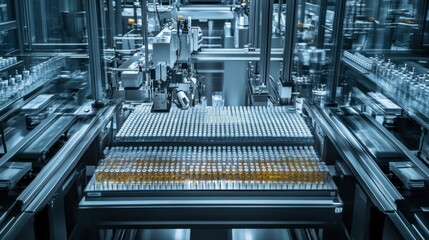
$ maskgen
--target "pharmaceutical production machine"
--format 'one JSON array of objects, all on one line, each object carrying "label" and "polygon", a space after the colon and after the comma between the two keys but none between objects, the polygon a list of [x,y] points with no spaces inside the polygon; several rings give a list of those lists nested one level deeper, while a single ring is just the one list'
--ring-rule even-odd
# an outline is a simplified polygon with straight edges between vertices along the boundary
[{"label": "pharmaceutical production machine", "polygon": [[429,233],[429,33],[429,2],[414,0],[369,1],[365,0],[64,0],[0,0],[0,239],[233,239],[429,239]]}]

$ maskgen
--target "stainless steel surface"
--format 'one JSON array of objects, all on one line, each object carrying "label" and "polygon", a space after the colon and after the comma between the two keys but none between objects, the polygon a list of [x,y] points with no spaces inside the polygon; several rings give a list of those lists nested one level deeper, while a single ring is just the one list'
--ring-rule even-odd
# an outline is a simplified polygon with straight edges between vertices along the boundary
[{"label": "stainless steel surface", "polygon": [[[178,59],[176,53],[178,46],[174,46],[174,41],[176,37],[177,36],[171,36],[172,32],[168,32],[164,34],[160,34],[155,38],[154,38],[152,43],[153,49],[152,59],[153,63],[155,66],[159,64],[165,64],[170,67],[173,67]],[[183,55],[184,54],[184,50],[183,49],[179,51],[183,51]]]},{"label": "stainless steel surface", "polygon": [[293,239],[292,235],[290,231],[291,230],[283,229],[232,229],[232,240],[264,240],[268,239],[273,240],[289,240]]},{"label": "stainless steel surface", "polygon": [[220,205],[239,206],[266,206],[270,205],[274,207],[282,205],[290,205],[291,209],[294,206],[331,206],[333,205],[341,207],[342,203],[332,201],[332,199],[315,199],[311,198],[305,199],[298,199],[295,197],[282,199],[277,197],[272,198],[268,196],[256,197],[249,198],[248,196],[230,198],[226,198],[223,196],[217,198],[204,196],[205,197],[192,196],[192,198],[181,197],[167,198],[157,198],[149,199],[151,198],[130,199],[124,198],[120,200],[111,201],[101,200],[88,200],[84,197],[81,202],[80,205],[85,208],[101,206],[128,206],[130,207],[139,205],[156,206],[166,206],[170,205],[175,206],[192,206],[196,208],[203,205],[215,205],[222,206]]},{"label": "stainless steel surface", "polygon": [[[370,98],[357,88],[355,87],[353,87],[351,93],[352,93],[352,97],[356,98],[356,99],[367,107],[371,108],[374,113],[377,114],[384,115],[385,113],[383,109],[378,105],[373,103],[373,102]],[[363,108],[364,106],[360,107]]]},{"label": "stainless steel surface", "polygon": [[178,15],[182,15],[186,20],[189,16],[193,19],[198,19],[203,21],[206,20],[230,20],[234,18],[234,15],[230,7],[224,6],[212,6],[208,7],[203,5],[201,6],[196,5],[198,6],[182,6],[178,9],[177,14]]},{"label": "stainless steel surface", "polygon": [[259,47],[258,42],[259,44],[259,35],[258,33],[260,29],[258,28],[259,24],[259,19],[260,15],[259,14],[259,10],[260,2],[258,1],[250,1],[249,20],[250,21],[249,28],[249,43],[253,45],[255,47]]},{"label": "stainless steel surface", "polygon": [[[54,80],[60,72],[61,68],[65,65],[64,61],[64,57],[59,55],[54,55],[54,57],[35,65],[31,68],[31,72],[24,69],[20,75],[21,81],[5,86],[1,87],[0,102],[0,112],[4,115],[0,117],[1,120],[4,116],[6,111],[10,110],[10,108],[20,109],[27,103],[34,99],[38,95],[34,94],[42,88],[42,87],[46,86]],[[18,105],[23,104],[20,106]]]},{"label": "stainless steel surface", "polygon": [[224,70],[223,93],[225,102],[225,106],[244,106],[246,102],[246,98],[248,79],[247,73],[248,71],[248,63],[244,61],[224,61]]}]

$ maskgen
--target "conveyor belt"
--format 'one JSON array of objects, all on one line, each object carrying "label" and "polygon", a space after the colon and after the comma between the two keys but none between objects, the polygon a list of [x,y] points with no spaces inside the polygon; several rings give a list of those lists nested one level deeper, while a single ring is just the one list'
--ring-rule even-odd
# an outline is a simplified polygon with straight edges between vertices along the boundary
[{"label": "conveyor belt", "polygon": [[74,116],[69,116],[65,115],[61,116],[51,125],[39,136],[38,141],[34,141],[27,147],[25,149],[21,154],[21,158],[26,159],[32,159],[37,157],[41,155],[45,152],[59,139],[62,134],[70,128],[70,126],[78,119]]},{"label": "conveyor belt", "polygon": [[400,160],[407,158],[385,138],[369,123],[364,119],[360,116],[357,115],[355,116],[339,117],[342,121],[356,137],[370,152],[377,160],[387,159],[391,160],[395,159]]}]

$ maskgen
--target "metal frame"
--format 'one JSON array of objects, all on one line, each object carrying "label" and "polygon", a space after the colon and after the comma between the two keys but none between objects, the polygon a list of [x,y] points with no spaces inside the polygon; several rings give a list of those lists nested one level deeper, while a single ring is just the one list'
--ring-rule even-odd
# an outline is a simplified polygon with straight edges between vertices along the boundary
[{"label": "metal frame", "polygon": [[289,0],[287,3],[287,9],[286,16],[289,18],[286,24],[286,28],[285,33],[290,33],[290,36],[285,36],[285,41],[283,51],[283,57],[282,80],[284,82],[290,82],[292,77],[293,62],[294,56],[294,49],[296,37],[297,14],[298,4],[298,0]]},{"label": "metal frame", "polygon": [[[55,211],[62,210],[64,195],[67,194],[76,179],[76,170],[83,155],[106,126],[118,110],[119,105],[114,105],[92,113],[89,118],[83,118],[79,120],[77,116],[72,116],[81,127],[80,131],[76,132],[42,170],[38,175],[17,198],[16,205],[12,210],[15,215],[9,216],[8,222],[0,230],[0,238],[9,239],[13,239],[22,234],[22,228],[27,225],[33,226],[34,218],[47,206],[49,206],[48,211],[52,211],[52,215],[49,216],[49,236],[61,239],[66,238],[65,225],[64,221],[56,221],[54,215],[64,218],[64,215]],[[21,149],[26,147],[30,142],[34,142],[34,138],[38,138],[43,133],[45,128],[49,128],[61,115],[53,115],[43,123],[38,126],[26,139],[25,143],[20,144],[7,154],[12,157]],[[24,235],[36,237],[34,229],[28,229]],[[70,117],[69,115],[62,115],[63,116]]]},{"label": "metal frame", "polygon": [[22,26],[23,30],[24,44],[25,51],[31,51],[33,42],[32,39],[32,32],[30,18],[31,14],[32,14],[30,10],[30,4],[31,0],[23,0],[22,9],[23,14],[24,12],[23,19],[23,24]]},{"label": "metal frame", "polygon": [[427,17],[429,8],[429,2],[427,1],[422,1],[420,6],[422,7],[416,9],[418,9],[419,23],[420,21],[419,27],[420,25],[419,29],[418,34],[419,32],[419,37],[416,44],[416,49],[424,48],[428,49],[429,48],[429,44],[424,44],[424,33],[427,26],[428,23],[429,25],[429,22],[426,22]]},{"label": "metal frame", "polygon": [[142,30],[141,28],[142,33],[143,41],[145,49],[145,62],[144,66],[145,68],[145,72],[149,71],[148,70],[149,60],[149,56],[148,37],[148,32],[147,25],[148,27],[147,16],[147,0],[141,0],[140,2],[141,6],[142,18]]},{"label": "metal frame", "polygon": [[35,29],[34,30],[34,36],[36,40],[36,42],[48,42],[48,38],[47,19],[47,7],[46,0],[39,0],[35,1],[33,0],[33,9],[32,13],[34,14],[34,18],[32,19],[37,22],[33,25]]},{"label": "metal frame", "polygon": [[122,15],[122,1],[120,0],[115,0],[115,12],[116,34],[123,34],[123,30]]},{"label": "metal frame", "polygon": [[4,123],[0,122],[0,131],[1,139],[3,147],[4,152],[6,155],[7,151],[7,146],[5,136],[3,124]]},{"label": "metal frame", "polygon": [[115,21],[117,21],[117,19],[115,19],[115,16],[113,2],[115,0],[107,0],[106,2],[107,4],[108,28],[106,29],[107,33],[107,47],[112,48],[114,47],[114,38],[116,35],[116,26]]},{"label": "metal frame", "polygon": [[[12,18],[15,17],[15,19],[6,21],[0,23],[0,32],[14,30],[16,29],[17,33],[19,34],[18,26],[18,22],[17,17],[19,16],[13,16],[12,12],[14,11],[16,7],[16,3],[13,1],[9,1],[5,4],[8,4],[7,10],[8,14],[12,16]],[[9,41],[9,45],[14,49],[10,52],[16,51],[18,46],[19,49],[19,47],[16,43],[17,40],[15,34],[11,35],[11,34],[8,35]],[[18,34],[18,38],[19,40],[19,36]]]},{"label": "metal frame", "polygon": [[259,19],[260,15],[259,12],[260,6],[260,1],[256,0],[251,0],[250,3],[250,10],[249,17],[250,21],[249,26],[249,42],[255,47],[259,47]]},{"label": "metal frame", "polygon": [[326,199],[311,200],[297,199],[289,199],[277,196],[273,198],[267,197],[249,200],[248,196],[228,198],[223,197],[215,198],[202,197],[202,199],[193,195],[189,197],[161,198],[133,200],[89,201],[84,198],[79,205],[80,216],[85,220],[84,224],[86,228],[98,230],[95,226],[102,228],[114,227],[119,225],[124,228],[136,227],[141,228],[147,227],[168,228],[193,228],[210,227],[223,228],[246,227],[276,227],[299,226],[330,227],[341,222],[341,214],[342,203]]},{"label": "metal frame", "polygon": [[55,156],[49,163],[50,167],[45,167],[42,171],[46,170],[46,174],[39,173],[43,176],[38,182],[32,183],[33,187],[19,198],[23,203],[23,208],[27,212],[31,212],[35,213],[41,210],[48,203],[58,190],[61,191],[64,183],[68,183],[66,180],[72,171],[77,165],[78,161],[89,147],[94,140],[100,133],[105,126],[110,122],[118,106],[116,105],[104,109],[98,112],[91,118],[83,122],[82,130],[76,133],[67,143]]},{"label": "metal frame", "polygon": [[[256,49],[253,51],[246,53],[241,49],[203,49],[199,52],[193,53],[190,59],[191,62],[213,62],[236,61],[256,61],[260,60],[261,56],[261,49]],[[283,61],[282,49],[272,49],[270,59],[272,61]]]},{"label": "metal frame", "polygon": [[[383,192],[380,187],[384,188],[381,184],[373,181],[374,176],[385,184],[387,181],[386,177],[373,169],[370,168],[376,164],[366,165],[365,167],[361,165],[362,162],[367,161],[373,162],[366,152],[359,148],[359,152],[356,152],[353,147],[358,145],[349,142],[348,139],[356,141],[350,134],[343,136],[342,129],[337,128],[342,124],[338,122],[333,122],[326,111],[320,110],[310,110],[309,106],[305,103],[305,108],[310,115],[322,128],[346,162],[347,165],[356,177],[358,181],[375,205],[380,209],[386,212],[394,212],[396,208],[395,200],[403,198],[399,194],[396,189],[392,192],[387,191]],[[388,199],[387,197],[391,194],[395,194]],[[394,190],[393,186],[390,185]]]},{"label": "metal frame", "polygon": [[333,69],[332,70],[328,80],[329,99],[327,100],[331,103],[335,103],[336,99],[336,89],[339,83],[341,66],[340,65],[342,51],[343,33],[344,20],[346,9],[346,0],[336,0],[335,13],[333,27],[333,38],[332,57],[331,55]]},{"label": "metal frame", "polygon": [[5,31],[11,30],[16,28],[17,26],[16,21],[14,20],[11,21],[3,22],[0,23],[0,32]]},{"label": "metal frame", "polygon": [[[392,222],[405,239],[418,239],[422,237],[416,228],[408,222],[397,207],[397,203],[404,200],[398,191],[374,162],[374,161],[363,148],[357,143],[357,139],[347,130],[343,124],[330,114],[328,110],[319,108],[317,109],[310,108],[307,103],[304,106],[310,117],[314,119],[327,135],[332,142],[339,153],[358,181],[360,185],[376,207],[380,209]],[[411,154],[400,142],[395,140],[394,136],[390,133],[374,120],[371,116],[363,115],[364,118],[369,120],[376,128],[397,146],[420,168],[427,168]],[[427,176],[427,170],[423,175]]]},{"label": "metal frame", "polygon": [[103,100],[103,85],[102,83],[105,79],[105,72],[104,65],[102,61],[102,45],[100,44],[101,38],[99,32],[99,28],[102,24],[100,17],[101,17],[100,8],[103,1],[97,0],[85,0],[86,7],[87,23],[88,41],[90,62],[89,63],[89,82],[91,87],[92,93],[92,97],[95,103],[101,103]]},{"label": "metal frame", "polygon": [[317,48],[320,49],[324,48],[325,34],[326,16],[327,10],[328,0],[320,0],[319,13],[319,20],[318,31],[317,44]]},{"label": "metal frame", "polygon": [[278,9],[276,10],[278,10],[277,14],[278,18],[277,27],[279,31],[279,33],[278,33],[281,38],[281,22],[282,10],[283,0],[279,0],[278,5]]},{"label": "metal frame", "polygon": [[18,47],[20,51],[21,54],[24,53],[24,43],[23,41],[25,33],[24,32],[24,28],[23,24],[24,22],[24,18],[22,15],[22,11],[21,11],[23,8],[22,3],[21,1],[17,1],[15,2],[16,18],[17,29],[18,41]]},{"label": "metal frame", "polygon": [[262,28],[261,35],[261,44],[260,67],[260,80],[263,84],[267,85],[268,77],[269,79],[270,65],[271,46],[272,34],[272,28],[273,8],[274,0],[263,0],[262,3],[262,22],[260,27]]}]

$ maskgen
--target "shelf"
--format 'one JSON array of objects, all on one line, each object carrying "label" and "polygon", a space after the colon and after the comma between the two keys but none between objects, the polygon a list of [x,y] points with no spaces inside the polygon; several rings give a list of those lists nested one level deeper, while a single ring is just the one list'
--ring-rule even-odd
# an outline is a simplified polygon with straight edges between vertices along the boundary
[{"label": "shelf", "polygon": [[19,61],[11,65],[1,68],[0,69],[0,73],[1,73],[10,69],[18,66],[22,64],[23,62],[24,61]]},{"label": "shelf", "polygon": [[389,94],[387,92],[385,88],[377,81],[376,76],[374,73],[370,72],[362,67],[359,66],[353,62],[344,57],[342,57],[342,61],[349,67],[360,73],[369,80],[378,86],[388,98],[390,98],[392,101],[403,109],[406,115],[413,119],[426,129],[428,129],[429,131],[429,116],[412,107],[406,107],[405,103],[404,103],[398,99],[394,98]]},{"label": "shelf", "polygon": [[18,101],[22,100],[26,100],[33,94],[37,91],[41,89],[44,85],[50,83],[54,78],[48,79],[50,80],[35,83],[30,87],[18,93],[13,97],[6,101],[2,103],[0,103],[0,119],[2,119],[4,114],[8,111],[9,111],[11,106],[17,103]]}]

